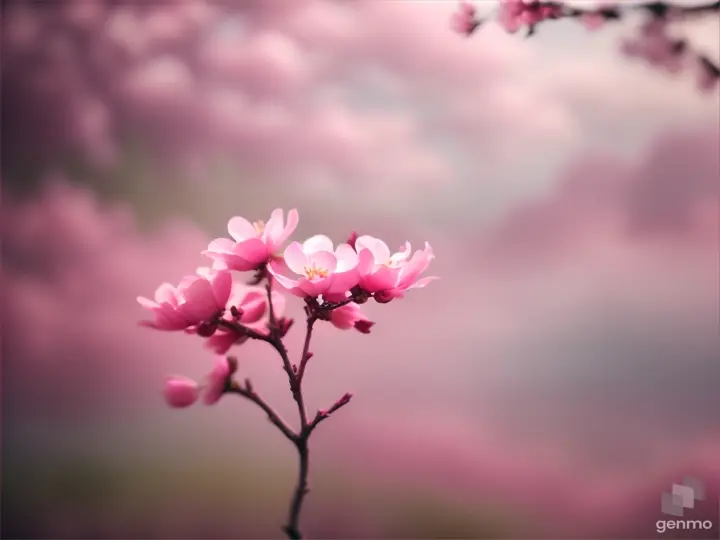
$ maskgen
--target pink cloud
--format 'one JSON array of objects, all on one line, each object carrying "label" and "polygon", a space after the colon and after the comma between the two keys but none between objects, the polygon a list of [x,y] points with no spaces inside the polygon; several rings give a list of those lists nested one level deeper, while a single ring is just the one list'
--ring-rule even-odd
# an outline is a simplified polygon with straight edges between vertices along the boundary
[{"label": "pink cloud", "polygon": [[[490,156],[498,145],[509,151],[516,143],[563,142],[575,131],[563,103],[524,83],[527,92],[512,92],[513,82],[533,57],[531,50],[500,32],[487,31],[474,43],[462,43],[440,21],[452,6],[363,2],[342,5],[320,2],[258,4],[160,3],[146,9],[128,5],[83,10],[77,5],[69,6],[46,39],[28,43],[20,29],[2,60],[8,79],[6,98],[17,105],[7,119],[15,134],[11,159],[31,156],[42,166],[56,165],[66,151],[79,151],[109,166],[122,144],[139,137],[152,156],[174,165],[203,164],[222,153],[273,178],[291,177],[291,182],[309,171],[323,171],[334,181],[418,183],[446,183],[454,178],[452,160],[429,140],[428,126],[449,130],[450,139],[468,138]],[[51,22],[42,12],[17,8],[7,15],[28,33],[46,31]],[[364,85],[387,98],[404,100],[403,106],[362,105]],[[81,47],[73,35],[78,25],[84,29]],[[434,109],[436,118],[424,119],[423,107]],[[34,153],[37,140],[44,140],[42,157]],[[73,114],[66,113],[68,101],[74,103]],[[283,160],[267,159],[281,152]],[[341,88],[340,94],[328,93],[331,88]]]},{"label": "pink cloud", "polygon": [[577,250],[599,250],[602,243],[629,243],[630,250],[652,238],[672,242],[680,249],[695,248],[705,253],[715,240],[717,233],[712,207],[719,191],[715,180],[717,164],[716,148],[720,143],[720,132],[712,130],[692,133],[668,134],[658,138],[647,150],[639,163],[629,163],[607,154],[590,154],[577,158],[566,170],[558,186],[546,199],[524,205],[509,213],[490,234],[489,250],[498,249],[501,257],[516,252],[520,257],[574,256]]}]

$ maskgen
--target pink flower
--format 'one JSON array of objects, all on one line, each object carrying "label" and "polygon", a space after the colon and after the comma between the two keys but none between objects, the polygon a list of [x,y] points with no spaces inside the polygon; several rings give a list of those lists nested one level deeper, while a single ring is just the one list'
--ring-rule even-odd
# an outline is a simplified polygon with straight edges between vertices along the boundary
[{"label": "pink flower", "polygon": [[581,16],[580,19],[581,24],[588,30],[593,31],[598,29],[602,27],[605,23],[605,18],[601,12],[590,12]]},{"label": "pink flower", "polygon": [[278,208],[273,211],[267,224],[261,221],[251,223],[243,217],[232,217],[228,223],[228,231],[233,240],[226,238],[221,238],[213,240],[203,254],[224,265],[230,270],[245,271],[254,270],[272,258],[280,247],[294,231],[298,223],[298,212],[294,209],[288,212],[287,221],[284,225],[284,211]]},{"label": "pink flower", "polygon": [[280,264],[272,263],[268,266],[268,270],[275,278],[280,286],[297,296],[304,297],[315,297],[319,296],[337,298],[344,298],[349,290],[356,286],[359,278],[358,271],[359,256],[349,244],[340,244],[334,250],[332,241],[325,235],[316,235],[307,240],[302,244],[294,242],[285,250],[283,258],[288,270],[300,277],[295,280],[279,273],[281,268]]},{"label": "pink flower", "polygon": [[229,378],[232,372],[230,364],[225,356],[218,356],[214,367],[208,376],[204,392],[203,400],[206,405],[211,405],[217,403],[220,399],[224,392]]},{"label": "pink flower", "polygon": [[451,15],[451,28],[457,33],[467,36],[471,35],[476,30],[479,25],[479,22],[476,18],[476,11],[473,5],[465,1],[461,1],[457,11]]},{"label": "pink flower", "polygon": [[195,403],[199,396],[199,386],[194,380],[181,376],[167,377],[164,392],[164,398],[168,405],[175,408],[185,408]]},{"label": "pink flower", "polygon": [[141,306],[152,311],[155,317],[155,321],[142,321],[141,325],[161,330],[170,331],[182,330],[202,323],[211,319],[224,309],[231,291],[232,281],[230,273],[224,270],[217,270],[205,276],[186,276],[179,284],[177,288],[167,283],[162,284],[155,292],[155,302],[143,297],[136,298]]},{"label": "pink flower", "polygon": [[544,4],[538,0],[500,0],[497,18],[499,23],[507,32],[515,33],[523,26],[533,26],[547,19],[562,17],[563,9],[562,5],[550,5]]},{"label": "pink flower", "polygon": [[343,330],[354,328],[362,333],[369,333],[371,328],[375,323],[369,320],[362,312],[360,306],[355,303],[350,303],[335,309],[330,312],[330,322],[337,328]]},{"label": "pink flower", "polygon": [[[233,287],[223,318],[227,320],[233,319],[230,309],[233,305],[240,312],[239,323],[255,331],[262,332],[266,330],[269,318],[268,304],[266,291],[259,287],[249,287],[235,283]],[[218,354],[224,354],[234,345],[242,344],[249,338],[245,335],[239,335],[235,332],[224,327],[220,327],[206,342],[206,346]],[[277,291],[273,291],[272,298],[274,315],[278,320],[282,318],[286,305],[285,297]]]},{"label": "pink flower", "polygon": [[359,286],[368,293],[373,293],[376,299],[381,302],[389,301],[394,298],[402,298],[406,290],[417,288],[422,288],[438,277],[418,278],[428,267],[434,256],[431,246],[426,241],[424,250],[418,250],[410,258],[411,246],[407,241],[401,251],[391,254],[389,248],[382,240],[369,236],[363,236],[357,239],[356,246],[358,251],[360,274]]},{"label": "pink flower", "polygon": [[519,30],[523,23],[523,15],[525,12],[525,5],[523,0],[500,0],[500,4],[498,10],[498,23],[508,32],[513,33]]},{"label": "pink flower", "polygon": [[667,20],[653,19],[643,24],[639,37],[633,40],[626,40],[621,47],[626,55],[640,58],[655,66],[663,69],[671,73],[676,73],[682,70],[687,57],[685,42],[674,40],[667,32]]}]

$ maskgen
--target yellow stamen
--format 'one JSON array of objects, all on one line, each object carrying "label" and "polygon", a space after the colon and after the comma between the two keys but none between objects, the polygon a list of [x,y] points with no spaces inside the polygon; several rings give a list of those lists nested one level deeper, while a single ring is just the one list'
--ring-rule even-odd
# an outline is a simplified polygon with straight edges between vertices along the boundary
[{"label": "yellow stamen", "polygon": [[253,223],[253,226],[257,234],[261,234],[264,232],[265,226],[265,222],[261,220]]},{"label": "yellow stamen", "polygon": [[329,272],[325,269],[317,268],[313,263],[313,267],[305,267],[304,269],[307,280],[323,279],[328,277]]}]

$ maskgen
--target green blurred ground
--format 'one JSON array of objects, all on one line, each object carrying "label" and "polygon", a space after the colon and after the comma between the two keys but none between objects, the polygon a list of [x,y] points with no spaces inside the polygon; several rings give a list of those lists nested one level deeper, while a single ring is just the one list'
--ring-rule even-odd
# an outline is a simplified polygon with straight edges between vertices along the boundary
[{"label": "green blurred ground", "polygon": [[[236,463],[200,461],[155,460],[79,458],[75,456],[42,461],[29,458],[4,464],[3,538],[275,538],[285,514],[296,470],[268,466],[244,467],[238,459]],[[507,521],[485,515],[476,509],[450,503],[428,493],[383,487],[350,479],[334,471],[315,471],[304,520],[308,533],[315,537],[354,538],[378,535],[387,538],[500,538],[512,536]]]}]

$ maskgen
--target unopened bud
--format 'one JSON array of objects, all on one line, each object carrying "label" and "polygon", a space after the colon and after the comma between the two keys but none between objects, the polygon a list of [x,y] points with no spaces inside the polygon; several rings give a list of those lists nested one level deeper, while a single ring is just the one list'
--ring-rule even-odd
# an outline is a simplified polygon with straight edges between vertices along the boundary
[{"label": "unopened bud", "polygon": [[294,323],[294,319],[288,318],[283,317],[277,321],[277,324],[280,337],[285,337],[293,325]]},{"label": "unopened bud", "polygon": [[310,360],[314,355],[314,353],[310,351],[308,351],[304,359],[306,362]]},{"label": "unopened bud", "polygon": [[231,306],[230,310],[232,317],[236,320],[242,319],[243,311],[235,306]]},{"label": "unopened bud", "polygon": [[376,302],[383,304],[389,303],[394,298],[392,294],[386,291],[381,291],[374,294],[373,297],[374,298]]},{"label": "unopened bud", "polygon": [[357,249],[355,245],[358,238],[358,235],[356,231],[353,231],[350,235],[346,243],[350,245],[353,249]]},{"label": "unopened bud", "polygon": [[358,286],[356,286],[350,291],[354,302],[359,305],[366,303],[370,299],[370,294],[368,293]]},{"label": "unopened bud", "polygon": [[227,362],[229,369],[229,374],[232,374],[236,372],[238,368],[238,361],[237,357],[231,356],[227,356]]},{"label": "unopened bud", "polygon": [[353,394],[349,392],[347,392],[332,406],[331,411],[339,408],[343,406],[349,402],[353,396]]},{"label": "unopened bud", "polygon": [[196,331],[197,334],[202,337],[210,337],[214,334],[217,329],[217,323],[213,322],[204,322],[197,326]]},{"label": "unopened bud", "polygon": [[372,321],[366,320],[359,320],[354,323],[354,328],[360,332],[364,334],[370,334],[371,328],[376,324]]}]

